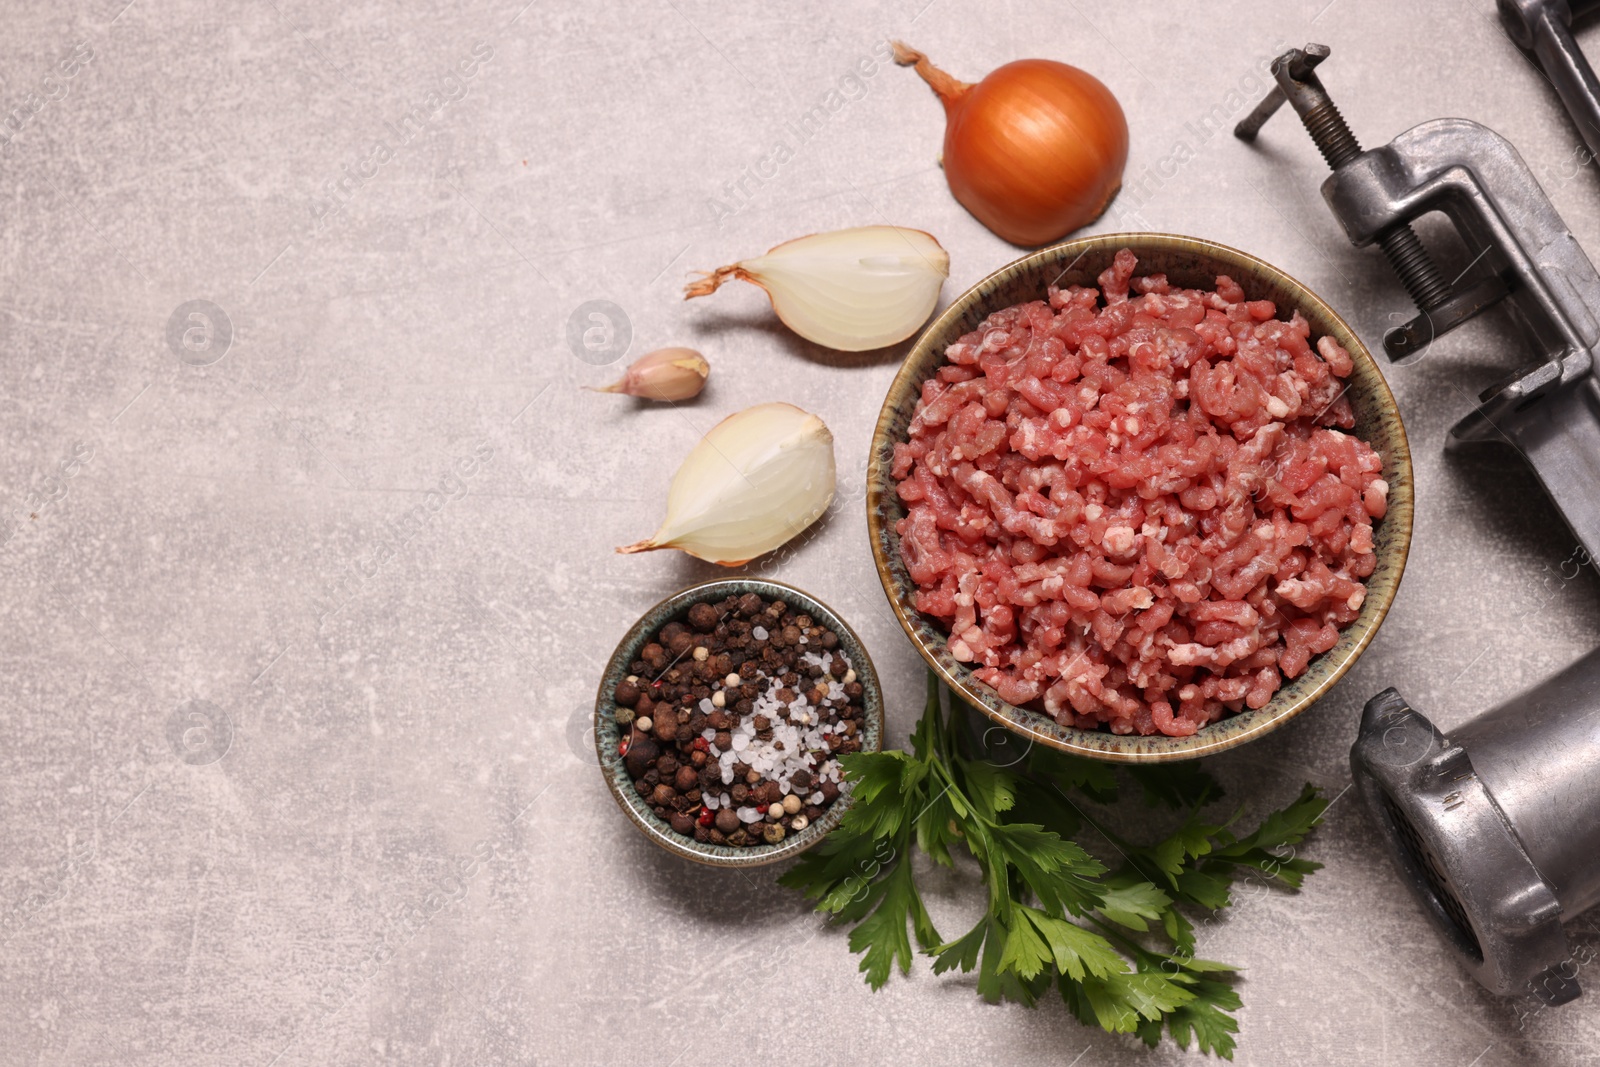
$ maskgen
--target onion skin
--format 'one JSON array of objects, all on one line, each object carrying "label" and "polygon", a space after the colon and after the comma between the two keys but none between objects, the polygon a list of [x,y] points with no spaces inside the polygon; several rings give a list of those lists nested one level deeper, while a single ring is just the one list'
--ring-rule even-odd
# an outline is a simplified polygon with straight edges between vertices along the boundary
[{"label": "onion skin", "polygon": [[942,162],[953,196],[993,233],[1014,244],[1031,248],[1057,240],[1099,218],[1120,188],[1129,148],[1128,124],[1118,101],[1104,84],[1085,71],[1053,60],[1024,59],[1001,66],[977,84],[962,83],[932,65],[923,54],[896,42],[896,61],[913,65],[944,103],[947,120]]}]

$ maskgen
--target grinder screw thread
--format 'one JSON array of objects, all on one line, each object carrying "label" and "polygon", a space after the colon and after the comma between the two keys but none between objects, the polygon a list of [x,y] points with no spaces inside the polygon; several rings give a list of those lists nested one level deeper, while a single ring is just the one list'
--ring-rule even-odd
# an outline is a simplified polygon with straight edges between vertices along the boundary
[{"label": "grinder screw thread", "polygon": [[1418,237],[1408,224],[1401,223],[1384,231],[1378,238],[1380,246],[1414,302],[1422,311],[1431,311],[1450,300],[1451,289],[1431,259]]},{"label": "grinder screw thread", "polygon": [[1362,150],[1360,145],[1335,105],[1329,100],[1315,106],[1303,116],[1303,123],[1331,169],[1338,169],[1358,157]]},{"label": "grinder screw thread", "polygon": [[[1416,306],[1423,311],[1431,311],[1450,300],[1451,289],[1408,223],[1399,223],[1378,234],[1378,243]],[[1335,105],[1328,99],[1309,110],[1303,117],[1305,127],[1329,166],[1336,170],[1358,157],[1363,150]]]}]

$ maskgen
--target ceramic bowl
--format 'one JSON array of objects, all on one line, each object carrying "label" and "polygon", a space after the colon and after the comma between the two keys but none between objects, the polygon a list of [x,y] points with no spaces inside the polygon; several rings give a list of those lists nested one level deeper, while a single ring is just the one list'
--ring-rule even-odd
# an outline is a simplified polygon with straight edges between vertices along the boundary
[{"label": "ceramic bowl", "polygon": [[599,685],[596,704],[594,733],[601,771],[609,790],[624,814],[654,843],[672,853],[706,865],[721,867],[756,867],[792,857],[813,846],[836,827],[850,803],[851,791],[846,783],[840,796],[822,817],[778,843],[743,848],[699,842],[674,832],[638,795],[617,748],[622,737],[615,717],[617,706],[612,696],[651,637],[672,620],[683,620],[692,605],[753,592],[768,600],[779,599],[807,614],[839,637],[838,649],[845,654],[863,688],[862,751],[880,751],[883,742],[884,714],[880,683],[871,659],[856,633],[827,605],[798,589],[781,582],[749,578],[711,580],[688,588],[656,604],[636,622],[614,651]]},{"label": "ceramic bowl", "polygon": [[[1263,736],[1309,707],[1336,683],[1372,640],[1396,594],[1408,552],[1412,526],[1414,486],[1407,440],[1396,404],[1372,355],[1344,320],[1313,292],[1278,268],[1233,248],[1196,238],[1152,233],[1125,233],[1080,238],[1035,252],[998,270],[964,293],[925,330],[891,385],[876,426],[868,467],[867,503],[871,545],[881,582],[900,623],[930,667],[988,717],[1038,742],[1087,757],[1120,762],[1150,762],[1188,759],[1224,750]],[[1387,516],[1374,526],[1376,565],[1360,615],[1329,651],[1313,659],[1304,674],[1283,686],[1266,706],[1229,716],[1186,737],[1121,735],[1060,725],[1041,711],[1004,702],[948,652],[942,624],[914,610],[914,587],[903,563],[894,526],[906,513],[890,474],[894,443],[904,440],[923,383],[943,365],[946,346],[974,329],[990,313],[1021,302],[1045,298],[1049,284],[1093,286],[1118,249],[1127,247],[1139,257],[1138,274],[1164,272],[1176,286],[1213,288],[1217,274],[1227,274],[1240,284],[1249,299],[1272,299],[1284,319],[1296,309],[1309,321],[1313,337],[1332,335],[1351,355],[1354,365],[1346,393],[1356,417],[1355,434],[1370,443],[1384,460],[1383,476],[1390,486]]]}]

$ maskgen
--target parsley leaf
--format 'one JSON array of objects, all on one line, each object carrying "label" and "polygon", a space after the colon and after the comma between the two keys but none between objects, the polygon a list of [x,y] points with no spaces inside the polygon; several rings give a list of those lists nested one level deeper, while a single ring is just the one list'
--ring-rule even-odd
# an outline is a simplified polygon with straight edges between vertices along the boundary
[{"label": "parsley leaf", "polygon": [[[1238,1025],[1231,1013],[1240,1007],[1231,965],[1197,958],[1193,915],[1226,908],[1237,876],[1250,870],[1293,890],[1318,866],[1295,851],[1319,821],[1327,804],[1312,786],[1245,835],[1232,830],[1242,811],[1220,825],[1204,819],[1201,808],[1221,795],[1220,785],[1195,763],[1129,769],[1147,805],[1182,809],[1184,819],[1166,838],[1144,845],[1124,841],[1096,822],[1082,804],[1115,804],[1120,782],[1110,765],[1035,746],[1022,757],[995,762],[970,754],[961,729],[964,706],[930,674],[927,703],[908,752],[858,753],[841,757],[851,799],[838,827],[778,881],[801,892],[832,920],[852,927],[848,941],[871,988],[882,988],[896,968],[908,975],[916,949],[932,957],[934,974],[977,971],[977,991],[986,1001],[1012,1000],[1033,1006],[1053,985],[1077,1019],[1113,1032],[1134,1033],[1153,1047],[1167,1035],[1178,1045],[1232,1059]],[[918,891],[912,860],[913,849],[944,866],[975,861],[988,893],[986,913],[962,937],[945,942],[933,924]],[[1110,870],[1075,839],[1087,825],[1106,838],[1120,855],[1121,866]]]}]

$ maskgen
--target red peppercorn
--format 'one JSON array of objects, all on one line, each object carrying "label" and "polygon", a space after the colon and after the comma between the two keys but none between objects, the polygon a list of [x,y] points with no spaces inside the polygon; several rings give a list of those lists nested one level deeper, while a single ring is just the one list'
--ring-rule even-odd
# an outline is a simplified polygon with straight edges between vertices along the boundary
[{"label": "red peppercorn", "polygon": [[697,821],[700,826],[707,827],[711,826],[714,821],[714,816],[712,811],[708,808],[702,808]]},{"label": "red peppercorn", "polygon": [[702,737],[696,737],[692,743],[692,747],[697,750],[704,752],[709,750],[710,744],[706,738]]},{"label": "red peppercorn", "polygon": [[619,756],[626,756],[628,749],[628,742],[626,738],[618,742],[618,750]]}]

